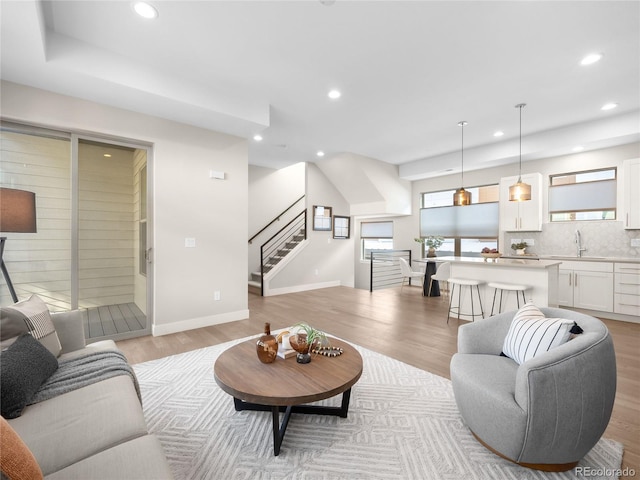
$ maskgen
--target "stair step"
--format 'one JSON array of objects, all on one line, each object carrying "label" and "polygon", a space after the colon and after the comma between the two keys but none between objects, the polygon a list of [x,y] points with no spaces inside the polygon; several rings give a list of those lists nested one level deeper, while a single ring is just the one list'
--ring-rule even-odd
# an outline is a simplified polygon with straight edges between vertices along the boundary
[{"label": "stair step", "polygon": [[253,294],[260,295],[261,295],[262,291],[261,287],[258,283],[258,285],[255,285],[256,282],[252,282],[250,281],[248,285],[248,292]]}]

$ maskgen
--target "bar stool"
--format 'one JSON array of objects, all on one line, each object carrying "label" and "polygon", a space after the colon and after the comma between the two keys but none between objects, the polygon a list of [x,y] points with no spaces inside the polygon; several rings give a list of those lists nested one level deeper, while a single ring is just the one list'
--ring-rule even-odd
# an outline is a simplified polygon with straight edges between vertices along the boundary
[{"label": "bar stool", "polygon": [[[472,321],[475,321],[475,316],[480,316],[484,319],[484,315],[479,288],[479,285],[484,283],[477,280],[458,278],[449,278],[448,281],[451,286],[450,292],[449,311],[447,317],[447,324],[450,316],[456,309],[458,321],[460,318],[461,296],[462,288],[466,286],[469,287],[471,306],[471,313]],[[475,315],[473,296],[473,288],[475,286],[480,307],[480,313]],[[458,286],[458,307],[451,307],[456,285]],[[463,315],[469,315],[468,313]]]},{"label": "bar stool", "polygon": [[526,304],[525,291],[530,287],[523,285],[512,284],[493,282],[489,282],[487,286],[494,289],[494,295],[493,299],[491,313],[492,317],[494,313],[494,308],[496,297],[498,290],[500,290],[499,310],[498,313],[502,313],[502,303],[503,295],[504,291],[515,291],[516,293],[517,307],[520,308],[520,300],[518,294],[520,292],[522,293],[523,305]]}]

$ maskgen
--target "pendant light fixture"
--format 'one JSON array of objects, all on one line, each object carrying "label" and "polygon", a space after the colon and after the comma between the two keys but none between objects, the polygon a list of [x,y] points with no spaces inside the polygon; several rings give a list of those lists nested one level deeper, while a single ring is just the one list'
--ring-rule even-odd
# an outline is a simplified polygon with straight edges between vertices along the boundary
[{"label": "pendant light fixture", "polygon": [[462,129],[461,158],[462,158],[461,179],[461,187],[454,192],[453,199],[453,206],[462,206],[471,204],[471,192],[465,190],[463,186],[464,184],[464,127],[468,123],[465,121],[461,121],[458,124]]},{"label": "pendant light fixture", "polygon": [[526,201],[531,200],[531,187],[529,184],[522,182],[521,176],[522,166],[522,109],[527,105],[523,103],[515,106],[520,112],[520,132],[519,136],[520,140],[519,155],[519,176],[517,182],[509,187],[509,201]]}]

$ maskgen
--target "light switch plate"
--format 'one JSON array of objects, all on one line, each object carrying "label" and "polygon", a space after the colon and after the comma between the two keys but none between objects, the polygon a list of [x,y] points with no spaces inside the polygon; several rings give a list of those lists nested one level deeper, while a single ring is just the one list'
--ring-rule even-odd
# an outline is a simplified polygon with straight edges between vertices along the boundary
[{"label": "light switch plate", "polygon": [[631,246],[634,247],[640,247],[640,238],[636,239],[631,239]]},{"label": "light switch plate", "polygon": [[188,248],[194,248],[196,245],[196,239],[194,238],[185,238],[185,247]]}]

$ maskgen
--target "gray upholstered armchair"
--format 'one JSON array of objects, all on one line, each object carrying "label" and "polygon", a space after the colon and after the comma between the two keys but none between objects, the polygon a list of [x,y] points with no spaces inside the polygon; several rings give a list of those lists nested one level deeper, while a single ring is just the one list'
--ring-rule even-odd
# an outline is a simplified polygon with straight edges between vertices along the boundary
[{"label": "gray upholstered armchair", "polygon": [[604,323],[593,317],[568,310],[553,308],[540,308],[546,317],[555,317],[575,320],[584,332],[569,341],[519,365],[514,361],[500,354],[515,311],[505,313],[486,319],[461,326],[458,335],[458,352],[451,359],[451,377],[456,401],[463,419],[478,440],[495,453],[511,461],[527,467],[550,471],[564,471],[573,468],[598,441],[607,427],[613,407],[616,387],[616,363],[612,339]]}]

